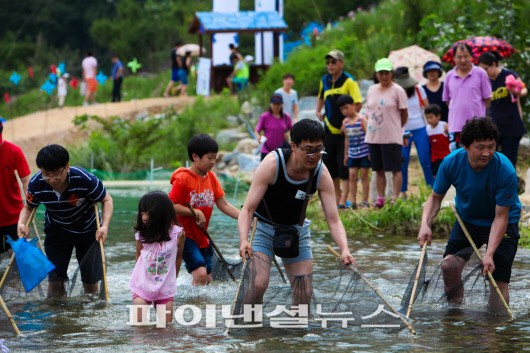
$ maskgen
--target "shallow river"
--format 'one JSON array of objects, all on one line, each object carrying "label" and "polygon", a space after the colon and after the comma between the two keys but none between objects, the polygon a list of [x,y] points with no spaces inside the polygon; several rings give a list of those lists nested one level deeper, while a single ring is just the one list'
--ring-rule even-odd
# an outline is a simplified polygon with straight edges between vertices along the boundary
[{"label": "shallow river", "polygon": [[[23,335],[16,338],[2,312],[0,322],[0,337],[11,352],[215,352],[330,352],[449,352],[462,351],[515,352],[530,350],[530,318],[528,309],[530,304],[530,250],[519,250],[515,261],[511,287],[511,307],[517,319],[508,323],[506,316],[492,316],[479,311],[421,307],[412,312],[412,324],[417,332],[414,336],[406,330],[388,332],[356,326],[345,328],[324,328],[313,325],[305,329],[276,329],[269,326],[253,330],[249,329],[226,336],[223,321],[218,319],[216,327],[208,328],[203,325],[185,326],[175,321],[171,328],[161,329],[153,327],[132,327],[128,325],[131,297],[128,288],[128,280],[134,264],[135,249],[132,227],[138,200],[142,192],[120,189],[109,189],[115,199],[115,212],[106,248],[110,303],[69,301],[60,304],[42,300],[24,303],[7,303]],[[383,294],[394,306],[399,307],[402,295],[418,260],[419,250],[414,237],[349,235],[349,243],[360,270]],[[215,283],[207,287],[197,288],[191,286],[191,277],[182,267],[179,279],[175,307],[189,303],[204,308],[205,304],[231,304],[237,286],[231,282]],[[337,265],[324,246],[332,241],[328,234],[312,234],[315,263],[314,287],[321,291],[332,290],[317,286],[336,275]],[[236,222],[216,212],[209,230],[226,257],[236,257],[238,245]],[[430,269],[440,258],[445,245],[440,240],[429,249]],[[2,270],[8,261],[4,258],[0,264]],[[42,221],[42,208],[37,218]]]}]

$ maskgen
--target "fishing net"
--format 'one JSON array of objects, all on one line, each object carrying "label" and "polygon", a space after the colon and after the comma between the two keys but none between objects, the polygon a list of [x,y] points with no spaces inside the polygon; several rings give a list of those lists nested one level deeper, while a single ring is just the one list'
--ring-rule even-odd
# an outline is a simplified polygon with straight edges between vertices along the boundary
[{"label": "fishing net", "polygon": [[4,271],[1,278],[0,294],[5,301],[25,301],[58,296],[57,294],[64,293],[59,297],[83,297],[83,299],[90,298],[105,300],[107,296],[107,291],[103,282],[103,267],[100,247],[98,242],[94,242],[89,249],[79,264],[75,257],[75,250],[69,265],[68,278],[62,287],[61,282],[54,279],[53,272],[47,276],[33,289],[27,292],[24,287],[20,275],[19,266],[15,258],[11,259],[7,263],[3,261],[0,265]]},{"label": "fishing net", "polygon": [[243,261],[239,256],[235,257],[224,257],[224,263],[218,256],[215,252],[212,259],[212,272],[211,274],[214,281],[231,281],[233,280],[230,274],[232,274],[233,278],[237,280],[240,276],[243,265]]},{"label": "fishing net", "polygon": [[[470,309],[483,310],[488,304],[488,300],[490,296],[490,286],[487,277],[482,274],[482,264],[470,246],[460,251],[454,255],[466,261],[461,277],[461,281],[457,280],[444,282],[444,278],[442,270],[445,259],[438,265],[430,277],[426,277],[427,267],[427,261],[424,261],[421,270],[415,295],[414,310],[419,310],[423,307],[431,308],[436,306],[441,307],[449,305],[459,305]],[[412,295],[411,291],[416,277],[417,266],[405,291],[401,304],[403,313],[409,304]]]},{"label": "fishing net", "polygon": [[[378,328],[385,330],[399,330],[403,328],[402,316],[382,298],[359,272],[343,268],[342,264],[338,263],[336,269],[331,271],[336,276],[329,276],[317,283],[313,281],[313,274],[299,276],[287,273],[288,283],[284,283],[278,275],[274,274],[275,266],[271,258],[261,253],[254,253],[253,258],[247,261],[243,267],[241,278],[232,307],[228,332],[232,333],[241,328],[269,326],[275,328],[320,328],[334,327],[345,328],[349,327]],[[260,289],[264,285],[263,276],[267,271],[271,271],[270,281],[264,295]],[[248,303],[263,304],[252,306]]]}]

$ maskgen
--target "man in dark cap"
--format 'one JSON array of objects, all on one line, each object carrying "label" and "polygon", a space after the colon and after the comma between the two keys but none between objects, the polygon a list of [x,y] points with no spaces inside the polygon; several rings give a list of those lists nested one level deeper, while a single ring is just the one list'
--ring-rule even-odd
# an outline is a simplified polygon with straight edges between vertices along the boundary
[{"label": "man in dark cap", "polygon": [[[328,73],[321,78],[316,108],[316,115],[318,119],[325,122],[325,147],[327,154],[323,156],[323,160],[327,167],[332,177],[338,205],[341,198],[345,203],[348,192],[348,170],[343,161],[344,157],[344,137],[340,131],[344,118],[337,104],[337,100],[341,95],[346,94],[352,96],[358,113],[362,106],[362,97],[358,84],[351,75],[343,71],[345,58],[343,53],[338,50],[332,50],[325,57],[326,66]],[[325,114],[321,113],[322,107],[325,107]]]}]

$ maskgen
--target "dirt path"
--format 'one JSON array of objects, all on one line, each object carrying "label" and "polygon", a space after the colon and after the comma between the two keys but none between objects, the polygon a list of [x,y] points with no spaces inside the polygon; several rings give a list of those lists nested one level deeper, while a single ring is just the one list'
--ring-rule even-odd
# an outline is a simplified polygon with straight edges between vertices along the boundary
[{"label": "dirt path", "polygon": [[85,142],[89,132],[81,130],[73,124],[73,119],[77,116],[86,114],[104,117],[116,116],[133,117],[139,114],[157,114],[170,107],[180,110],[194,101],[194,97],[172,97],[170,98],[154,98],[115,103],[104,103],[92,106],[82,106],[58,108],[45,111],[41,111],[13,119],[4,124],[3,137],[21,147],[24,152],[32,170],[36,170],[35,159],[37,152],[44,146],[51,143],[55,143],[63,145],[75,145]]}]

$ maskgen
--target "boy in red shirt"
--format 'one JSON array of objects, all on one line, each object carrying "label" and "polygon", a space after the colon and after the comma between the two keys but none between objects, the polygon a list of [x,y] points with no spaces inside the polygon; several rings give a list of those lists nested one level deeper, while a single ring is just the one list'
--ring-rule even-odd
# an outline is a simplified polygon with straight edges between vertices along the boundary
[{"label": "boy in red shirt", "polygon": [[[183,227],[186,235],[183,257],[187,271],[192,274],[192,285],[208,285],[211,281],[212,261],[213,251],[210,243],[203,230],[207,230],[214,204],[225,214],[235,219],[239,217],[239,210],[226,201],[224,192],[215,174],[211,171],[217,159],[218,145],[210,135],[202,134],[193,137],[188,144],[188,155],[193,164],[188,168],[181,167],[177,169],[171,177],[170,181],[172,188],[169,193],[169,197],[173,202],[179,224]],[[187,202],[193,208],[198,220],[194,216],[188,207]]]},{"label": "boy in red shirt", "polygon": [[2,136],[3,128],[3,123],[0,119],[0,217],[0,254],[12,248],[7,244],[5,236],[10,235],[13,239],[17,239],[17,225],[20,212],[23,207],[22,198],[18,182],[15,173],[17,171],[22,183],[24,192],[26,191],[30,177],[30,170],[25,157],[21,149],[16,145],[4,140]]}]

